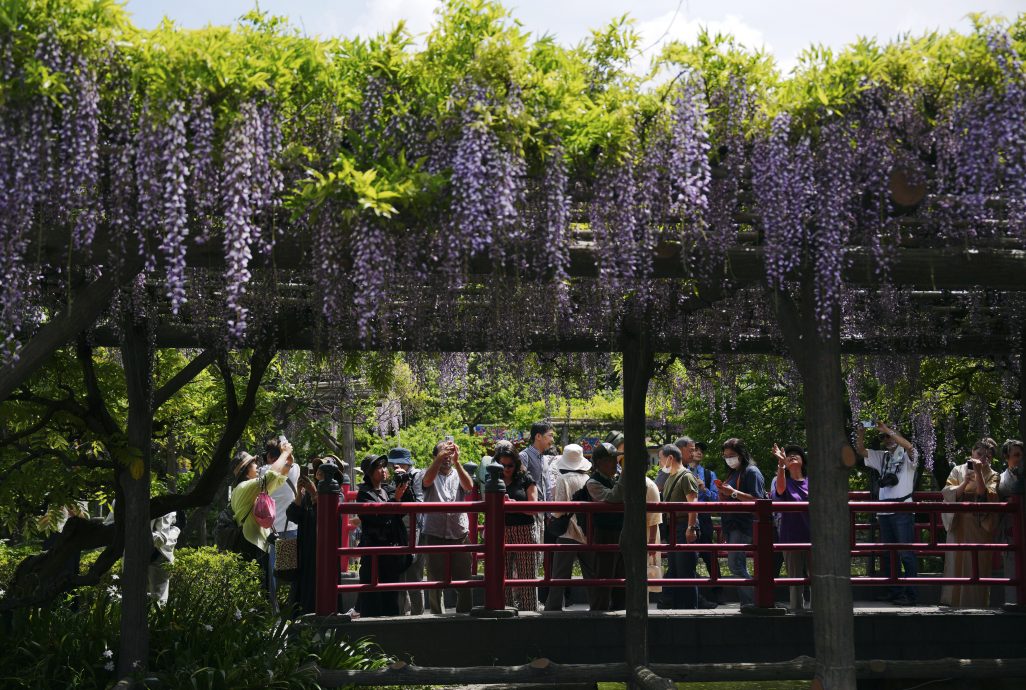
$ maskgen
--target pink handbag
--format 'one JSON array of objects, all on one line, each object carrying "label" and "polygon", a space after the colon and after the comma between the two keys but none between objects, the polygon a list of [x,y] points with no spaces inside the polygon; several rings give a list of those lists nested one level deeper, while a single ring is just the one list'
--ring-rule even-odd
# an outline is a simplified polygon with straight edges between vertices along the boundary
[{"label": "pink handbag", "polygon": [[253,511],[254,518],[261,527],[270,529],[273,525],[276,514],[276,505],[274,499],[266,492],[266,482],[264,482],[260,493],[255,500]]}]

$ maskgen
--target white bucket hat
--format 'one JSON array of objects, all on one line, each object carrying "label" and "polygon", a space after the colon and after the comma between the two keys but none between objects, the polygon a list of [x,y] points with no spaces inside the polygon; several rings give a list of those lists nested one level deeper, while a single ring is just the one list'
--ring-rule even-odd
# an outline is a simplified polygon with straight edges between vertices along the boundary
[{"label": "white bucket hat", "polygon": [[592,463],[584,458],[583,449],[579,444],[569,444],[564,447],[562,457],[554,464],[555,470],[582,471],[587,471],[591,469]]}]

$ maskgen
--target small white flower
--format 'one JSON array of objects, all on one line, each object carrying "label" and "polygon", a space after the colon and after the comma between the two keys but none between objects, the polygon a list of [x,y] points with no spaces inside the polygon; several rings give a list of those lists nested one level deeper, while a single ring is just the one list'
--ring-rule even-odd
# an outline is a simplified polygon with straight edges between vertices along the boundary
[{"label": "small white flower", "polygon": [[214,627],[208,624],[204,624],[203,626],[204,630],[208,632],[212,632]]},{"label": "small white flower", "polygon": [[6,593],[4,589],[0,589],[0,598],[2,598]]},{"label": "small white flower", "polygon": [[257,609],[255,607],[248,609],[248,612],[252,613],[256,612]]},{"label": "small white flower", "polygon": [[113,656],[113,651],[108,648],[103,652],[102,656],[107,659],[111,659]]},{"label": "small white flower", "polygon": [[242,619],[242,612],[238,609],[235,610],[234,616],[237,621]]},{"label": "small white flower", "polygon": [[111,660],[104,665],[104,668],[106,671],[113,672],[115,667],[114,663]]},{"label": "small white flower", "polygon": [[120,576],[117,574],[112,574],[112,580],[116,581],[120,579]]},{"label": "small white flower", "polygon": [[137,670],[142,668],[142,661],[138,660],[137,660],[133,662],[132,667],[133,669]]}]

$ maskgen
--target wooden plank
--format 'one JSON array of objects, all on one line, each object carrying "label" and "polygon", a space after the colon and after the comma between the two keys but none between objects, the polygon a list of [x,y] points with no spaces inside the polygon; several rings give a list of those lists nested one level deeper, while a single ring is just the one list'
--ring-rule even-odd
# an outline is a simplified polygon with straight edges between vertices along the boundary
[{"label": "wooden plank", "polygon": [[[319,683],[325,687],[338,687],[345,684],[382,686],[511,683],[579,683],[639,681],[639,676],[622,663],[598,664],[558,664],[546,659],[536,659],[532,663],[518,666],[439,667],[421,667],[398,662],[387,668],[375,670],[341,670],[319,669]],[[1004,659],[961,659],[948,658],[931,660],[856,660],[856,675],[861,679],[899,678],[910,679],[953,678],[1026,678],[1026,658]],[[764,663],[678,664],[648,664],[644,677],[683,682],[806,680],[812,679],[815,671],[815,659],[804,655],[788,661]]]}]

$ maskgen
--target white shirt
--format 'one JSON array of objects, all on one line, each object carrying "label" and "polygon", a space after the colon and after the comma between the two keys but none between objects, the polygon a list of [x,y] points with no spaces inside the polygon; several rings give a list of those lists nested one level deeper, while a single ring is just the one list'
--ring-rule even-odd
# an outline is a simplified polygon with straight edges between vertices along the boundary
[{"label": "white shirt", "polygon": [[[879,487],[879,501],[890,501],[908,496],[905,501],[912,501],[910,494],[914,491],[916,469],[918,461],[918,454],[914,448],[911,457],[901,446],[897,446],[893,452],[894,458],[902,463],[897,473],[898,483],[892,486]],[[869,449],[865,462],[866,466],[871,467],[882,474],[885,455],[887,451]]]},{"label": "white shirt", "polygon": [[[580,472],[558,473],[554,485],[554,493],[553,500],[559,502],[573,501],[573,495],[587,483],[590,475]],[[565,533],[559,536],[571,539],[580,543],[587,543],[587,538],[577,523],[576,515],[572,514],[571,520]],[[558,517],[561,513],[553,514]]]},{"label": "white shirt", "polygon": [[[298,488],[298,481],[300,473],[299,463],[293,463],[287,474],[288,481],[269,494],[275,502],[275,518],[273,526],[278,533],[298,529],[298,525],[289,522],[286,513],[288,505],[294,501],[296,494],[292,487]],[[263,476],[269,468],[269,464],[259,468],[259,477]]]}]

